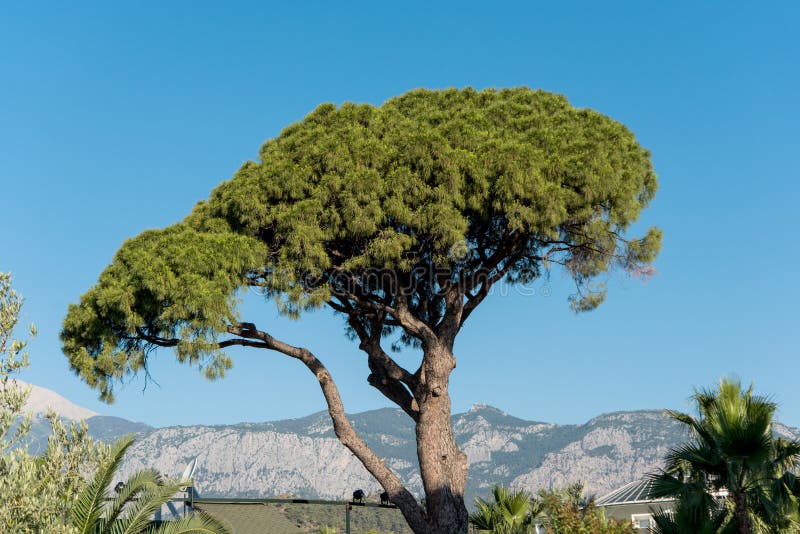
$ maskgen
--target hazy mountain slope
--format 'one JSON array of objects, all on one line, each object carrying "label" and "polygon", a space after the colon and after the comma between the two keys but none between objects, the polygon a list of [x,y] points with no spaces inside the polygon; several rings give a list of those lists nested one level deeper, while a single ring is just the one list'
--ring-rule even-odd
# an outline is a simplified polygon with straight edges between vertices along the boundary
[{"label": "hazy mountain slope", "polygon": [[119,417],[99,415],[85,419],[90,433],[94,438],[106,441],[112,441],[124,435],[131,434],[141,435],[152,431],[153,427],[144,423],[130,421]]},{"label": "hazy mountain slope", "polygon": [[78,420],[100,415],[98,413],[77,405],[55,392],[48,389],[23,382],[19,380],[14,381],[22,386],[31,388],[30,395],[24,409],[25,413],[32,413],[35,415],[45,415],[51,410],[64,419]]},{"label": "hazy mountain slope", "polygon": [[46,416],[52,410],[62,421],[67,424],[82,420],[86,421],[90,434],[95,438],[107,441],[112,441],[126,434],[138,434],[150,431],[154,428],[143,423],[132,422],[122,418],[100,415],[91,410],[78,406],[54,391],[17,380],[14,380],[21,386],[30,388],[30,395],[23,412],[33,415],[31,430],[27,437],[27,447],[34,452],[44,451],[47,446],[47,439],[53,430]]}]

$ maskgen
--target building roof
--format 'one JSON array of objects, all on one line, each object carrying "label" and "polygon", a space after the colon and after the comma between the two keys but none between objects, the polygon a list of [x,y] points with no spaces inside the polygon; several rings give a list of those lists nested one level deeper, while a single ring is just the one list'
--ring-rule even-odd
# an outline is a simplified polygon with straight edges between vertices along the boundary
[{"label": "building roof", "polygon": [[356,503],[345,501],[331,501],[295,498],[239,499],[213,498],[198,498],[191,501],[191,505],[194,509],[203,511],[229,525],[234,534],[292,534],[319,533],[321,525],[335,528],[337,532],[344,532],[348,514],[351,520],[352,532],[364,532],[374,530],[381,532],[395,532],[399,534],[411,534],[399,509],[393,505],[383,505],[373,502]]},{"label": "building roof", "polygon": [[670,498],[655,497],[652,495],[653,485],[653,481],[649,477],[638,481],[631,482],[622,487],[611,492],[597,499],[595,503],[598,506],[606,506],[647,502],[674,500]]},{"label": "building roof", "polygon": [[300,534],[304,532],[290,521],[272,506],[258,503],[245,504],[241,503],[196,503],[195,508],[207,513],[229,525],[235,534]]}]

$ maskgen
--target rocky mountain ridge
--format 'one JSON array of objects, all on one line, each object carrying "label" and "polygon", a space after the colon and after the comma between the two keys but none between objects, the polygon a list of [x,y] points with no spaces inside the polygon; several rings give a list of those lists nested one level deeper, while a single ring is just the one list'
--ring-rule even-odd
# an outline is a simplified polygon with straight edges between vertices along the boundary
[{"label": "rocky mountain ridge", "polygon": [[[589,492],[601,495],[654,471],[660,466],[666,452],[686,439],[685,429],[661,412],[652,410],[613,413],[601,415],[582,425],[560,425],[519,419],[489,406],[478,406],[452,418],[457,441],[468,457],[469,467],[467,500],[484,495],[494,483],[531,489],[559,487],[574,481],[584,481]],[[327,413],[320,412],[301,419],[236,425],[172,427],[152,430],[141,435],[130,451],[123,469],[128,472],[144,467],[154,467],[163,472],[177,475],[192,458],[199,457],[195,479],[198,491],[202,496],[259,497],[289,494],[310,498],[345,499],[358,487],[370,494],[379,493],[379,487],[357,460],[335,437]],[[412,492],[422,495],[422,484],[417,470],[413,426],[403,411],[388,408],[350,415],[351,423],[378,455],[399,474]],[[798,430],[782,426],[780,432],[788,436],[800,437]]]},{"label": "rocky mountain ridge", "polygon": [[[356,459],[336,438],[327,412],[319,412],[302,418],[269,422],[211,426],[198,425],[155,428],[113,417],[93,416],[86,420],[93,435],[108,441],[132,432],[138,436],[122,467],[123,476],[143,467],[152,467],[176,477],[193,458],[199,458],[195,476],[196,488],[202,496],[261,497],[291,494],[305,498],[345,499],[358,487],[373,495],[382,490]],[[484,495],[494,483],[531,489],[559,487],[574,481],[583,481],[591,493],[602,495],[659,468],[667,451],[687,439],[686,429],[660,411],[646,410],[602,414],[581,425],[563,425],[519,419],[488,405],[475,405],[468,412],[453,415],[452,422],[457,441],[469,460],[467,500]],[[401,410],[386,408],[349,415],[352,425],[379,456],[403,479],[412,492],[422,495],[422,485],[417,469],[413,423]],[[775,434],[797,440],[800,431],[776,422]]]}]

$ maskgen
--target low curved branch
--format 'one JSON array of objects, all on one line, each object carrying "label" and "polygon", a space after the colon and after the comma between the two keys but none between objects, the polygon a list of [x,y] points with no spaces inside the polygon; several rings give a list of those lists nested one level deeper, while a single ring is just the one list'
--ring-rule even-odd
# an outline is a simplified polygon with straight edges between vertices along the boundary
[{"label": "low curved branch", "polygon": [[[389,494],[392,501],[399,507],[410,527],[416,532],[428,532],[429,528],[424,518],[422,509],[413,495],[405,487],[399,478],[368,446],[352,427],[346,415],[337,386],[329,372],[320,360],[306,348],[296,347],[274,338],[265,332],[258,330],[253,323],[240,323],[227,328],[229,333],[243,339],[238,340],[235,344],[246,344],[250,339],[251,345],[275,351],[301,361],[317,378],[326,401],[335,432],[341,443],[351,451]],[[235,339],[220,342],[234,344]]]}]

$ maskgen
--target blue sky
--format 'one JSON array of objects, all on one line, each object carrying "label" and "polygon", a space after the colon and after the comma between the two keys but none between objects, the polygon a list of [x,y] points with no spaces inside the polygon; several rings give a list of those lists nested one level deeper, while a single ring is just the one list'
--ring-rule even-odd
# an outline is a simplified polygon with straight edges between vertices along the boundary
[{"label": "blue sky", "polygon": [[[25,320],[35,322],[41,333],[31,346],[31,369],[21,378],[55,390],[78,403],[104,413],[158,425],[254,421],[302,416],[325,407],[316,382],[301,365],[277,354],[241,351],[227,379],[209,383],[191,368],[178,365],[170,352],[158,353],[152,372],[160,387],[137,379],[118,389],[116,405],[106,406],[70,372],[57,337],[66,307],[90,287],[125,238],[178,221],[219,182],[229,178],[244,161],[254,158],[261,143],[323,102],[380,102],[414,88],[529,86],[565,94],[575,106],[594,108],[628,125],[652,153],[661,188],[641,222],[664,229],[664,247],[656,265],[658,274],[646,284],[620,276],[611,280],[609,300],[597,311],[577,316],[568,309],[569,286],[558,271],[535,297],[496,294],[471,317],[456,346],[459,364],[450,385],[455,412],[481,401],[528,419],[576,424],[602,412],[643,408],[685,408],[693,387],[713,385],[721,376],[737,376],[778,400],[784,422],[800,426],[800,346],[797,220],[800,82],[797,2],[772,2],[768,10],[753,3],[637,2],[401,3],[380,7],[375,3],[184,2],[6,2],[0,11],[0,270],[13,272],[17,289],[26,297]],[[293,322],[278,317],[272,304],[248,301],[246,310],[277,336],[315,350],[336,377],[349,412],[388,405],[367,383],[363,355],[344,337],[342,320],[322,311]]]}]

